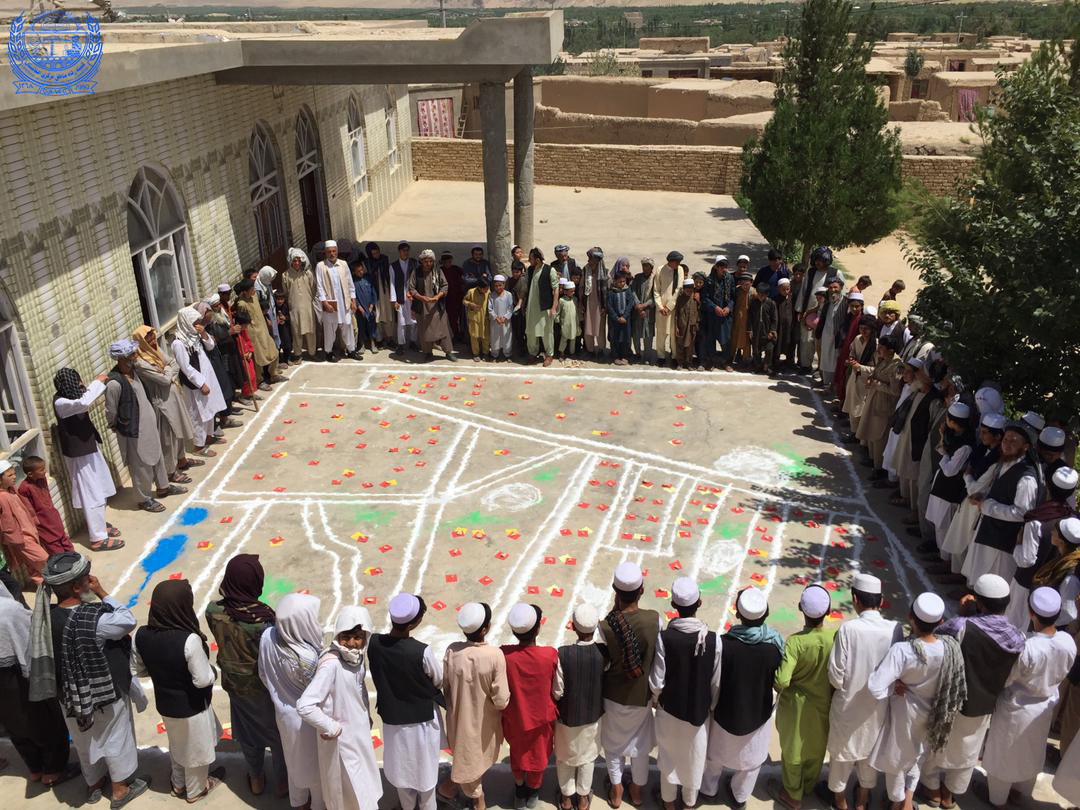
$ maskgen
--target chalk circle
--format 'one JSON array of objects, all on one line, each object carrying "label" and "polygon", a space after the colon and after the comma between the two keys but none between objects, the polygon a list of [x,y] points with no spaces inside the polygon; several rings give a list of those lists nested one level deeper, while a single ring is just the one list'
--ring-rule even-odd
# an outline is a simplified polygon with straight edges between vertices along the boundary
[{"label": "chalk circle", "polygon": [[702,571],[706,574],[713,576],[723,575],[735,568],[745,555],[745,550],[741,543],[714,541],[710,546],[702,562]]},{"label": "chalk circle", "polygon": [[493,511],[522,511],[530,508],[540,503],[542,499],[541,491],[535,486],[525,483],[511,483],[500,486],[489,492],[483,497],[482,503],[486,509]]},{"label": "chalk circle", "polygon": [[781,487],[791,480],[787,470],[791,468],[793,462],[788,457],[765,448],[754,446],[743,446],[730,451],[715,461],[712,467],[725,476],[743,480],[766,487]]}]

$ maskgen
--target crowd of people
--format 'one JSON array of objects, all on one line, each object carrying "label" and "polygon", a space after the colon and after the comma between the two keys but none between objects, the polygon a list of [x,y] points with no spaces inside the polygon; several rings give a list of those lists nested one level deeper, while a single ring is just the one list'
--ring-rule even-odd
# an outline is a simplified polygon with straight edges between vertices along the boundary
[{"label": "crowd of people", "polygon": [[[1080,716],[1075,639],[1066,631],[1061,592],[1045,584],[1031,590],[1022,629],[1009,621],[1010,585],[997,574],[982,574],[951,619],[941,596],[925,591],[910,602],[906,623],[882,616],[882,581],[868,573],[855,573],[850,591],[855,617],[835,627],[825,621],[836,608],[826,587],[810,584],[797,597],[804,628],[785,638],[770,624],[767,592],[746,586],[735,599],[736,623],[717,633],[699,618],[703,595],[693,578],[682,576],[670,584],[671,620],[640,606],[646,575],[631,561],[616,566],[607,613],[583,602],[572,611],[573,642],[558,648],[540,645],[545,616],[537,605],[518,603],[507,614],[513,643],[491,646],[492,608],[476,601],[461,605],[456,620],[463,637],[438,652],[415,638],[428,608],[419,594],[398,593],[378,623],[363,606],[342,606],[326,639],[317,596],[289,593],[273,608],[261,599],[265,575],[257,554],[235,555],[224,568],[219,601],[209,604],[201,625],[188,580],[168,579],[155,586],[145,626],[98,581],[86,556],[69,550],[49,557],[32,612],[16,593],[0,587],[0,718],[33,781],[51,787],[82,774],[91,804],[107,794],[116,810],[146,791],[150,781],[139,772],[133,713],[147,709],[146,677],[168,738],[171,795],[194,804],[222,785],[223,769],[213,769],[222,728],[212,700],[215,682],[227,694],[232,736],[244,755],[248,791],[257,797],[269,787],[293,807],[314,810],[377,810],[386,778],[403,810],[488,806],[483,779],[508,745],[516,810],[537,806],[545,774],[554,759],[560,810],[589,810],[598,759],[607,773],[602,794],[611,808],[642,805],[655,749],[663,810],[697,806],[702,797],[741,809],[753,793],[775,728],[781,743],[780,777],[767,786],[777,804],[795,810],[814,792],[838,810],[865,810],[882,774],[892,810],[910,810],[917,789],[931,807],[954,807],[981,759],[991,805],[998,809],[1031,793],[1056,716]],[[1061,725],[1061,764],[1053,786],[1072,803],[1080,803],[1080,742]],[[376,758],[367,676],[372,680],[382,737],[382,771]],[[441,751],[452,751],[450,767],[440,773]]]}]

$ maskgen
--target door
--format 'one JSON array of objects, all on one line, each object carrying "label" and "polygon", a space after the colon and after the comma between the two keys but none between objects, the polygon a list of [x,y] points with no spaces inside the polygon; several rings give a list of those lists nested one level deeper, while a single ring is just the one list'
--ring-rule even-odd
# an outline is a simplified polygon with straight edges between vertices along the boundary
[{"label": "door", "polygon": [[296,121],[296,168],[301,199],[305,234],[308,250],[312,251],[317,242],[332,238],[331,225],[328,214],[328,208],[321,170],[321,153],[318,133],[313,115],[306,106],[301,108]]},{"label": "door", "polygon": [[305,235],[309,251],[319,242],[323,241],[323,237],[318,198],[318,189],[315,172],[311,172],[300,178],[299,183],[303,215]]}]

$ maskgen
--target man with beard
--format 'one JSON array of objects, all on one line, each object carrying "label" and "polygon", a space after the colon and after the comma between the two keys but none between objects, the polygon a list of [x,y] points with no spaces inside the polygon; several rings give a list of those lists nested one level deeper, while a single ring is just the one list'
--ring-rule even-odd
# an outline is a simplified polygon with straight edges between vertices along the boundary
[{"label": "man with beard", "polygon": [[415,321],[421,350],[429,360],[433,358],[433,347],[438,346],[446,353],[446,359],[453,361],[451,337],[443,300],[446,296],[448,285],[444,276],[435,266],[435,256],[433,250],[423,250],[420,255],[420,264],[416,271],[410,275],[408,285],[408,295],[414,308]]}]

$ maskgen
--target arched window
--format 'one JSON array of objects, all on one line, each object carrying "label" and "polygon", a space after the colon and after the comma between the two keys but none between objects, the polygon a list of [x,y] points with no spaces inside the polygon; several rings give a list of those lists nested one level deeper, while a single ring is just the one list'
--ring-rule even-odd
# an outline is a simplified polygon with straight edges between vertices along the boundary
[{"label": "arched window", "polygon": [[359,198],[368,192],[368,177],[364,125],[364,121],[359,104],[355,95],[350,95],[348,107],[348,136],[351,160],[352,176],[355,197]]},{"label": "arched window", "polygon": [[252,207],[255,215],[261,262],[283,268],[286,249],[286,231],[283,196],[277,151],[270,131],[266,124],[260,122],[255,125],[249,144],[249,184]]},{"label": "arched window", "polygon": [[159,330],[176,316],[177,311],[194,300],[195,294],[194,274],[184,204],[164,170],[148,166],[139,169],[128,195],[128,227],[129,245],[145,322]]},{"label": "arched window", "polygon": [[400,164],[400,160],[397,125],[397,112],[392,100],[387,108],[385,124],[386,132],[386,139],[388,147],[388,158],[391,171],[395,170]]},{"label": "arched window", "polygon": [[40,436],[17,331],[14,321],[14,315],[5,296],[0,292],[0,410],[3,414],[5,430],[0,434],[0,457],[15,461],[27,456],[42,453]]}]

